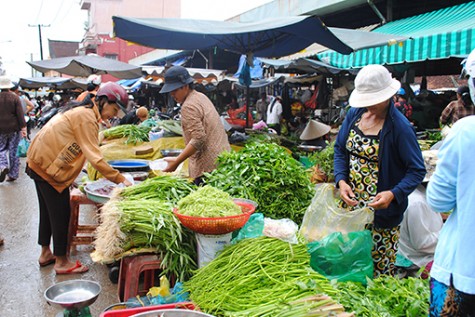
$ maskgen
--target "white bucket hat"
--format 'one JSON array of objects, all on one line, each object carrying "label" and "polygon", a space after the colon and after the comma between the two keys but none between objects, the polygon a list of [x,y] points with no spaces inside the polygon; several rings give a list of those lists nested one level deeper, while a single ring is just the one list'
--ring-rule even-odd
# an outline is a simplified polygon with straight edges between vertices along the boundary
[{"label": "white bucket hat", "polygon": [[389,71],[384,66],[378,65],[367,65],[360,70],[356,77],[354,82],[355,88],[351,94],[349,100],[350,107],[361,108],[375,105],[389,99],[394,96],[401,86],[400,82],[392,77]]},{"label": "white bucket hat", "polygon": [[320,137],[323,136],[328,133],[331,129],[331,127],[325,124],[319,122],[315,120],[310,120],[308,123],[300,136],[300,139],[304,141],[312,140]]},{"label": "white bucket hat", "polygon": [[11,79],[5,76],[0,76],[0,89],[9,89],[14,87],[15,86],[12,82]]}]

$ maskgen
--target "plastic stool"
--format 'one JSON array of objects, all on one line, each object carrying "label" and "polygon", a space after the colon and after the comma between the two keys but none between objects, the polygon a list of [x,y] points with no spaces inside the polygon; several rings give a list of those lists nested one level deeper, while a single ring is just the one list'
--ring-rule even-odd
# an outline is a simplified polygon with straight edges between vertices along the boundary
[{"label": "plastic stool", "polygon": [[[148,292],[150,288],[154,286],[155,278],[158,274],[157,270],[161,270],[161,261],[158,254],[143,254],[121,258],[118,286],[118,294],[120,302],[126,301],[128,299],[137,295],[143,296]],[[143,272],[143,285],[140,289],[140,276]]]},{"label": "plastic stool", "polygon": [[71,214],[69,223],[68,238],[68,254],[72,247],[79,245],[88,245],[92,243],[94,239],[93,234],[97,227],[97,225],[79,225],[79,217],[80,205],[94,205],[98,206],[98,204],[88,199],[86,195],[76,188],[71,190],[70,197],[70,204]]}]

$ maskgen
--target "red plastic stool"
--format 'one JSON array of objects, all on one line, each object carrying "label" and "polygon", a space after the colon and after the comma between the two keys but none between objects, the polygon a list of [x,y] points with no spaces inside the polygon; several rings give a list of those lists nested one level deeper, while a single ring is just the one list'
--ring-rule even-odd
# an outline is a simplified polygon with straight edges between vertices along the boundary
[{"label": "red plastic stool", "polygon": [[99,206],[98,204],[88,199],[86,195],[76,188],[73,188],[70,193],[70,201],[71,213],[69,225],[68,236],[68,254],[70,249],[78,245],[88,245],[92,243],[94,238],[93,234],[97,227],[97,225],[83,225],[79,224],[79,213],[81,205],[94,205]]},{"label": "red plastic stool", "polygon": [[[118,292],[119,300],[122,302],[137,295],[144,296],[155,283],[155,278],[158,274],[157,270],[161,270],[161,261],[158,254],[143,254],[121,258],[118,285]],[[140,277],[143,272],[143,284],[140,288]]]}]

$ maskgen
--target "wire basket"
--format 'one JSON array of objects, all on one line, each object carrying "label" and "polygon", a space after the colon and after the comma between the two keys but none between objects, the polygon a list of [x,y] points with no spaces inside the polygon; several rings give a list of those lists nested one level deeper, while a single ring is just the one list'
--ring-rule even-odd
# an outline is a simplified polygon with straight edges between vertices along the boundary
[{"label": "wire basket", "polygon": [[234,202],[242,208],[242,214],[230,216],[211,218],[191,216],[180,214],[176,208],[173,211],[184,227],[201,234],[218,235],[226,234],[241,228],[246,224],[251,214],[255,211],[255,207],[252,203],[238,200]]}]

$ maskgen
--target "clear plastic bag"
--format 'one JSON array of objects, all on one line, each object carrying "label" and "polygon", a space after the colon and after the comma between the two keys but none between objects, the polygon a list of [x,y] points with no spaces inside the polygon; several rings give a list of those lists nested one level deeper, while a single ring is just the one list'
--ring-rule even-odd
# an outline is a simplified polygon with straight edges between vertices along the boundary
[{"label": "clear plastic bag", "polygon": [[298,243],[297,234],[298,229],[298,225],[292,220],[287,218],[283,219],[272,219],[265,217],[264,220],[264,224],[263,235],[269,237],[276,238],[294,244]]},{"label": "clear plastic bag", "polygon": [[340,199],[338,193],[333,184],[327,183],[319,184],[310,205],[307,209],[305,213],[299,233],[309,242],[322,239],[333,232],[339,232],[346,234],[350,232],[361,231],[365,229],[365,225],[372,222],[374,218],[374,213],[371,209],[367,207],[350,211],[340,207],[339,204]]}]

